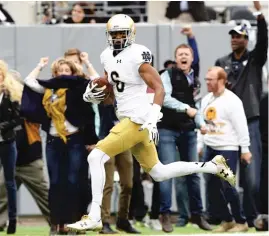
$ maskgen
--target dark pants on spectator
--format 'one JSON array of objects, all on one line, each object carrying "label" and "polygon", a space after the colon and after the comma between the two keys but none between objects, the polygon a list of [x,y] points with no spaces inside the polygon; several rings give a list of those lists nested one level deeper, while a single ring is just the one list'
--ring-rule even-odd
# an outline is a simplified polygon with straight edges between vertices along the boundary
[{"label": "dark pants on spectator", "polygon": [[[48,184],[45,178],[44,171],[44,163],[42,159],[38,159],[26,165],[22,166],[17,166],[15,176],[18,190],[23,183],[36,202],[40,210],[49,224],[50,222],[50,214],[48,204]],[[5,226],[7,221],[7,209],[8,203],[7,194],[4,188],[4,183],[0,180],[0,227]],[[4,171],[0,170],[0,179],[3,177],[3,172]]]},{"label": "dark pants on spectator", "polygon": [[258,118],[247,122],[248,126],[250,138],[250,150],[252,154],[252,162],[248,165],[241,164],[240,169],[240,181],[244,190],[243,205],[244,209],[247,219],[247,221],[250,227],[253,227],[253,220],[258,216],[259,203],[260,199],[259,198],[260,171],[261,165],[261,155],[262,157],[261,148],[261,141],[259,127],[259,122]]},{"label": "dark pants on spectator", "polygon": [[263,153],[262,160],[261,170],[260,181],[260,198],[261,202],[260,207],[260,213],[263,214],[267,214],[268,216],[268,151],[267,153]]},{"label": "dark pants on spectator", "polygon": [[80,195],[79,206],[80,204],[79,210],[80,217],[81,216],[88,214],[87,212],[89,204],[91,203],[92,199],[91,181],[89,178],[89,165],[87,159],[88,153],[86,149],[84,158],[82,158],[81,169],[80,167],[79,177]]},{"label": "dark pants on spectator", "polygon": [[48,135],[46,149],[46,154],[49,176],[50,181],[49,196],[49,206],[51,214],[51,220],[52,224],[64,224],[71,223],[78,220],[80,218],[79,197],[81,189],[79,184],[81,165],[86,157],[85,154],[85,150],[84,141],[80,133],[75,133],[67,137],[67,143],[64,143],[62,139]]},{"label": "dark pants on spectator", "polygon": [[17,190],[15,178],[15,168],[16,166],[17,152],[15,140],[11,142],[5,142],[0,143],[0,160],[2,164],[4,172],[5,184],[7,192],[8,202],[8,214],[9,220],[13,220],[16,219],[17,215]]},{"label": "dark pants on spectator", "polygon": [[[166,129],[159,129],[160,139],[158,146],[158,153],[160,160],[164,164],[169,164],[176,161],[177,157],[177,151],[179,151],[181,161],[192,162],[198,161],[197,146],[197,136],[195,131],[191,131],[179,132]],[[191,174],[193,175],[186,176],[189,198],[191,215],[193,216],[197,215],[201,215],[203,207],[202,204],[200,186],[200,177],[196,174]],[[160,213],[169,213],[171,208],[172,188],[172,179],[160,182]]]},{"label": "dark pants on spectator", "polygon": [[175,183],[176,199],[179,216],[178,217],[178,222],[183,222],[187,223],[190,215],[189,208],[189,200],[187,184],[187,180],[186,176],[182,176],[182,177],[175,178]]},{"label": "dark pants on spectator", "polygon": [[[227,182],[222,180],[218,177],[214,175],[207,174],[207,190],[209,205],[212,204],[213,207],[217,208],[221,215],[221,220],[228,222],[235,220],[235,222],[243,225],[246,221],[237,190],[233,187]],[[213,159],[217,155],[223,155],[232,171],[235,173],[239,155],[239,151],[219,151],[215,150],[208,146],[205,151],[204,157],[205,161],[209,161]],[[232,212],[232,216],[228,207],[229,202],[231,207]]]},{"label": "dark pants on spectator", "polygon": [[[178,217],[178,223],[180,223],[187,224],[190,216],[189,207],[189,200],[187,184],[187,180],[186,176],[182,176],[182,177],[175,178],[175,183],[176,199],[179,216]],[[178,157],[177,161],[180,161],[180,156],[178,152]]]},{"label": "dark pants on spectator", "polygon": [[129,210],[129,214],[128,218],[131,220],[136,219],[134,220],[141,221],[145,216],[147,214],[148,208],[145,204],[144,197],[144,190],[141,182],[140,165],[134,157],[133,160],[133,186],[131,200]]},{"label": "dark pants on spectator", "polygon": [[159,219],[160,207],[160,193],[159,182],[157,182],[153,180],[152,180],[154,185],[153,185],[152,202],[150,215],[150,219]]}]

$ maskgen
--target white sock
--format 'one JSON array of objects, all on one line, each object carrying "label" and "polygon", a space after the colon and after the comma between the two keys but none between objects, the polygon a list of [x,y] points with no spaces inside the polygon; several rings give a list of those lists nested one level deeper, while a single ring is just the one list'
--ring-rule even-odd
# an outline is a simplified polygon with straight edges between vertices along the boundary
[{"label": "white sock", "polygon": [[163,181],[171,178],[183,176],[188,175],[195,173],[205,173],[216,174],[217,172],[217,165],[210,161],[211,162],[184,162],[178,161],[180,162],[175,162],[165,165],[164,165],[160,162],[159,162],[153,167],[149,173],[156,181]]},{"label": "white sock", "polygon": [[88,157],[88,161],[90,168],[91,179],[92,197],[92,201],[91,208],[89,214],[90,217],[98,222],[101,218],[101,207],[103,195],[103,191],[105,183],[106,177],[104,165],[106,161],[107,161],[111,158],[99,149],[95,149],[93,150],[92,150]]}]

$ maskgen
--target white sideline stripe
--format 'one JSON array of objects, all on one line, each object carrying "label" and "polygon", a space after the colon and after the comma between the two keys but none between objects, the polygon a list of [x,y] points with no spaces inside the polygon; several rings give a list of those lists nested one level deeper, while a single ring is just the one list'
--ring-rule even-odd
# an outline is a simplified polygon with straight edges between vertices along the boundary
[{"label": "white sideline stripe", "polygon": [[[249,236],[247,235],[256,236],[269,236],[269,232],[268,231],[266,232],[251,232],[247,233],[249,232],[243,233],[223,233],[219,234],[213,233],[202,234],[198,233],[194,234],[180,234],[177,236]],[[150,236],[156,236],[158,235],[149,234],[147,235]],[[177,234],[171,234],[171,236],[175,236]],[[158,236],[160,236],[159,234]]]}]

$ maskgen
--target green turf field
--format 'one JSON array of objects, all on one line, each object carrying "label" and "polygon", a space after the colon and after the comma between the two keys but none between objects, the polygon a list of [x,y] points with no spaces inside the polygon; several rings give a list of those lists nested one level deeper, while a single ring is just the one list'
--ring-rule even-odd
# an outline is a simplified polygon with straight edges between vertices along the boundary
[{"label": "green turf field", "polygon": [[[19,236],[48,236],[49,234],[49,228],[45,226],[30,226],[32,227],[26,226],[18,226],[18,229],[16,235]],[[174,232],[170,234],[177,235],[182,235],[180,236],[187,235],[196,235],[200,234],[207,235],[211,235],[218,236],[216,235],[221,235],[219,234],[213,234],[209,232],[203,231],[194,226],[190,225],[186,226],[188,227],[182,228],[174,228]],[[149,228],[136,226],[137,229],[142,232],[143,235],[164,235],[165,233],[158,231],[154,231],[150,229]],[[248,235],[257,236],[255,235],[264,236],[269,235],[268,233],[256,234],[255,230],[251,229],[253,230],[249,230]],[[96,233],[91,232],[87,232],[86,236],[87,235],[96,235]],[[232,235],[239,236],[239,234],[229,234],[228,235]],[[5,233],[1,232],[0,231],[0,235],[5,235]],[[221,234],[222,235],[226,235],[228,234]],[[247,234],[242,234],[245,235]]]}]

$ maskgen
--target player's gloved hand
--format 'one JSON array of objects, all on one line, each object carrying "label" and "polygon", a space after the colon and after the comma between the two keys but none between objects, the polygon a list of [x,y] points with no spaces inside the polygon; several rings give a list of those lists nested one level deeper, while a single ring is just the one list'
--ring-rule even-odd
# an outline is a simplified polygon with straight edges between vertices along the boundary
[{"label": "player's gloved hand", "polygon": [[155,144],[156,145],[158,145],[159,137],[158,129],[157,128],[157,123],[162,116],[162,113],[160,112],[161,108],[161,106],[157,104],[153,104],[148,118],[146,122],[143,124],[139,130],[141,131],[145,129],[147,129],[149,133],[149,138],[151,143],[152,140]]},{"label": "player's gloved hand", "polygon": [[86,102],[95,103],[93,104],[98,104],[103,101],[106,97],[106,96],[102,89],[98,88],[98,89],[96,88],[97,84],[94,84],[91,80],[87,86],[85,93],[83,95],[83,100]]}]

